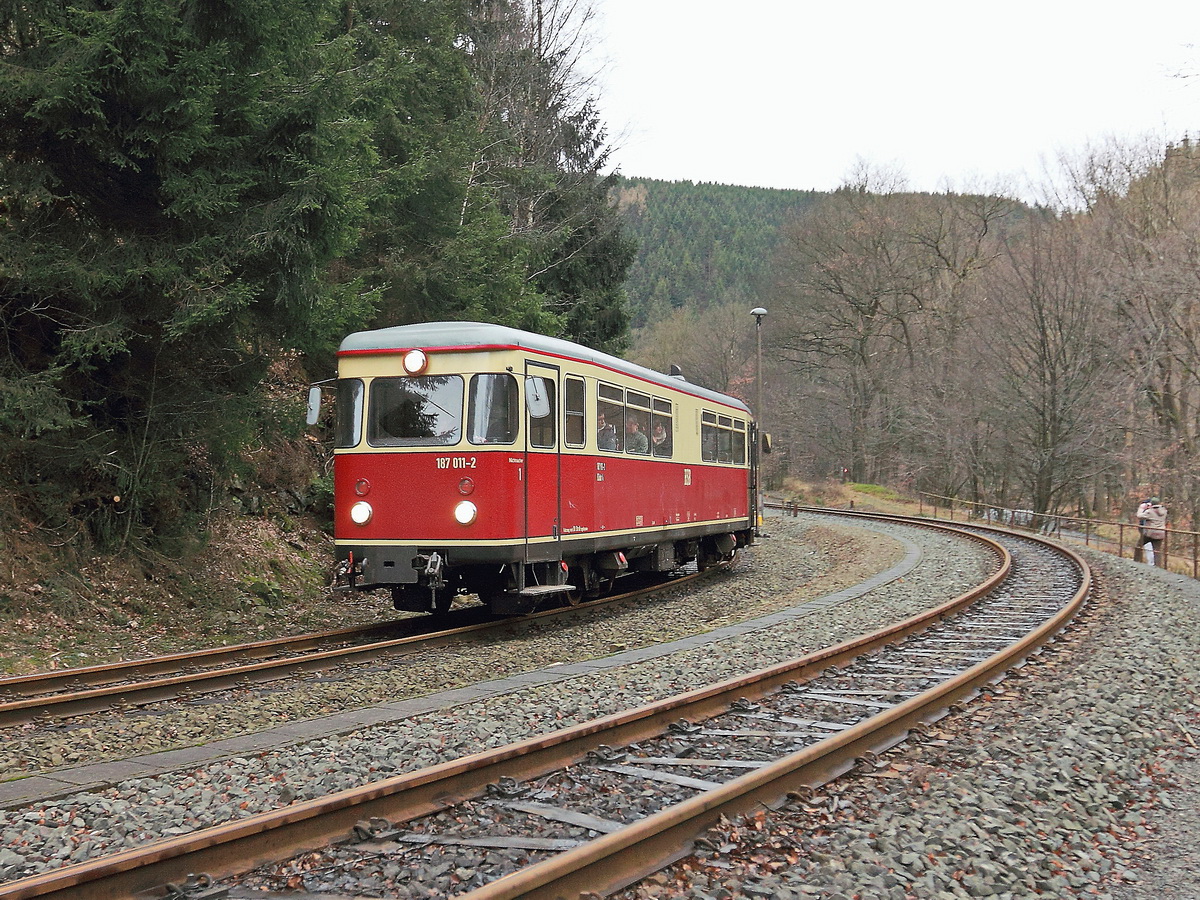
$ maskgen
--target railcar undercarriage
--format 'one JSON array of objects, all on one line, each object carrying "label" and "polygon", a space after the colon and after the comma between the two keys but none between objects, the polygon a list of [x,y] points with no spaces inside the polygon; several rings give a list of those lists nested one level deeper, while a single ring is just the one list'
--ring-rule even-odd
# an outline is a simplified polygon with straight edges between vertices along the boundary
[{"label": "railcar undercarriage", "polygon": [[547,601],[564,599],[572,605],[611,593],[620,577],[635,573],[665,573],[676,571],[694,560],[701,571],[731,559],[737,549],[753,541],[753,532],[748,530],[581,554],[534,562],[507,561],[455,562],[453,550],[431,550],[397,547],[373,549],[356,557],[352,550],[339,567],[336,586],[340,590],[370,590],[390,588],[394,608],[401,611],[446,613],[457,596],[476,595],[494,613],[501,615],[525,614],[545,605]]}]

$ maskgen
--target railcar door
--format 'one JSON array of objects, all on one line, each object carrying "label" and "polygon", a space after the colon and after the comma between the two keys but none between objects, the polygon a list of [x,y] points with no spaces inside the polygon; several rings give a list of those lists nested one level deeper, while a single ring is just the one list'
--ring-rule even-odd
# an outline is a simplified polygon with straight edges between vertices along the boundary
[{"label": "railcar door", "polygon": [[525,527],[526,561],[531,562],[560,558],[561,522],[561,471],[559,423],[560,372],[559,368],[527,360],[525,371],[526,416],[525,467]]}]

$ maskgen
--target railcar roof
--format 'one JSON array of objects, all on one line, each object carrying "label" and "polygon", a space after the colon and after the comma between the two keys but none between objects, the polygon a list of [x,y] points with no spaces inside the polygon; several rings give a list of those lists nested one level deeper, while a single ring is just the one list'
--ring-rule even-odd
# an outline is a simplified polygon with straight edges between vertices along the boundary
[{"label": "railcar roof", "polygon": [[668,387],[735,407],[749,412],[749,407],[741,400],[626,361],[614,356],[565,340],[527,332],[501,325],[471,322],[436,322],[407,325],[352,333],[341,342],[339,353],[461,347],[505,348],[518,347],[589,362]]}]

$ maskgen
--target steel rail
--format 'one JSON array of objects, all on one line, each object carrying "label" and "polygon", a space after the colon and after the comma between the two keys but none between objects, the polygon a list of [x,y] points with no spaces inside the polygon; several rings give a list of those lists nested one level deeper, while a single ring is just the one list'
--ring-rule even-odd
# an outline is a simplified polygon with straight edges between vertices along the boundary
[{"label": "steel rail", "polygon": [[1013,564],[1009,551],[988,538],[924,520],[908,524],[967,537],[991,549],[998,561],[997,570],[974,589],[912,618],[785,663],[639,707],[517,743],[210,828],[0,885],[0,900],[24,900],[37,897],[70,900],[86,885],[88,900],[122,900],[170,882],[181,881],[185,872],[203,872],[220,879],[345,838],[359,821],[375,818],[402,821],[432,813],[479,794],[503,776],[523,780],[544,775],[584,759],[589,751],[603,744],[624,745],[658,736],[680,718],[698,722],[726,711],[736,699],[758,699],[790,681],[801,681],[933,625],[963,609],[1005,581]]},{"label": "steel rail", "polygon": [[1090,567],[1071,550],[1021,535],[1069,556],[1082,572],[1082,584],[1065,607],[1019,641],[943,683],[884,712],[773,763],[618,830],[459,896],[464,900],[506,900],[519,897],[528,900],[558,900],[587,893],[602,896],[620,889],[691,853],[692,841],[722,818],[744,814],[762,806],[775,806],[800,788],[815,788],[850,770],[865,755],[879,753],[905,740],[911,732],[944,716],[955,702],[974,694],[983,684],[996,681],[1004,672],[1052,639],[1078,613],[1091,590]]},{"label": "steel rail", "polygon": [[322,644],[395,629],[415,619],[398,619],[392,621],[362,626],[353,626],[327,632],[312,633],[158,656],[134,660],[0,677],[0,696],[15,693],[30,696],[73,688],[80,685],[93,686],[105,685],[139,676],[151,676],[177,672],[189,664],[220,665],[240,657],[258,658],[291,651],[303,651]]},{"label": "steel rail", "polygon": [[[249,664],[210,668],[137,682],[109,684],[62,693],[36,696],[0,702],[0,726],[22,724],[47,716],[62,718],[106,711],[123,706],[143,705],[278,680],[290,676],[364,661],[379,656],[436,646],[480,632],[550,616],[574,613],[632,599],[704,576],[720,567],[680,576],[666,582],[578,604],[512,617],[497,618],[433,632],[422,632],[389,640],[306,653],[296,656],[282,656]],[[223,656],[268,655],[280,644],[295,643],[291,648],[301,653],[304,642],[326,643],[381,629],[382,625],[274,640],[137,661],[131,667],[139,671],[176,671],[200,658],[207,661]],[[0,692],[8,685],[39,679],[44,685],[56,677],[61,684],[71,684],[73,672],[88,672],[111,681],[125,664],[117,663],[55,673],[40,673],[0,680]]]}]

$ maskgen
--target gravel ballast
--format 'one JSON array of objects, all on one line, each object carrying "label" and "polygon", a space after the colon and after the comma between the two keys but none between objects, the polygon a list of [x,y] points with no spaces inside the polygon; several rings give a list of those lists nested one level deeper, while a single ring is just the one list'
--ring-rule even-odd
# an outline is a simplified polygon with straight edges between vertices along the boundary
[{"label": "gravel ballast", "polygon": [[[839,785],[815,802],[731,826],[694,858],[643,883],[630,897],[838,897],[1105,896],[1120,900],[1191,895],[1145,892],[1159,877],[1147,858],[1164,811],[1185,802],[1186,776],[1195,774],[1196,686],[1197,585],[1128,562],[1094,557],[1111,594],[1070,637],[1071,652],[1047,653],[985,701],[941,724],[943,744],[898,747],[875,777]],[[446,653],[365,684],[304,684],[213,708],[174,710],[153,719],[95,724],[87,735],[37,732],[0,744],[0,757],[29,771],[47,767],[49,743],[76,751],[86,741],[117,758],[139,744],[134,725],[218,734],[280,713],[297,716],[312,711],[372,702],[371,698],[496,676],[499,658],[516,667],[588,658],[706,628],[812,598],[897,563],[907,542],[919,544],[925,556],[910,574],[838,608],[703,650],[694,650],[274,751],[210,763],[190,771],[124,781],[110,788],[0,812],[0,881],[198,828],[541,733],[788,659],[914,613],[980,582],[992,563],[987,554],[946,537],[890,526],[844,529],[803,518],[768,522],[772,537],[754,548],[740,567],[687,601],[670,601],[562,629],[550,626],[474,658],[452,662]],[[821,560],[855,560],[834,572]]]}]

